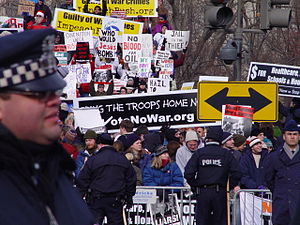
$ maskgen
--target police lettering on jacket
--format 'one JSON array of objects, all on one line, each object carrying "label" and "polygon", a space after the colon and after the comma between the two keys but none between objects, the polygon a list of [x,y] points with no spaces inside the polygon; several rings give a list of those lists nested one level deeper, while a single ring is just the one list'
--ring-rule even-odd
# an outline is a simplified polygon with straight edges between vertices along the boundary
[{"label": "police lettering on jacket", "polygon": [[202,159],[201,162],[201,166],[217,166],[222,167],[222,164],[221,159]]}]

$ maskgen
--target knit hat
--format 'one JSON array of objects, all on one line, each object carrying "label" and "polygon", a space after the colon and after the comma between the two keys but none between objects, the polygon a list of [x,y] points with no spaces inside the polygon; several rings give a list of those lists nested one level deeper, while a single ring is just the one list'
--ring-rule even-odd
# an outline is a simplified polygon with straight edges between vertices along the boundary
[{"label": "knit hat", "polygon": [[133,143],[140,139],[138,135],[134,133],[130,133],[132,134],[126,134],[119,137],[118,140],[122,142],[125,150],[129,148]]},{"label": "knit hat", "polygon": [[83,138],[86,139],[95,139],[96,141],[97,137],[97,136],[96,132],[90,129],[85,132],[87,133],[85,133]]},{"label": "knit hat", "polygon": [[223,134],[223,129],[222,131],[221,127],[217,126],[218,127],[213,127],[209,128],[208,133],[207,131],[206,139],[212,139],[220,143],[222,142]]},{"label": "knit hat", "polygon": [[228,132],[223,132],[222,143],[223,144],[224,144],[234,136],[230,133]]},{"label": "knit hat", "polygon": [[43,12],[42,11],[38,11],[36,14],[36,16],[39,16],[44,17],[45,16]]},{"label": "knit hat", "polygon": [[256,136],[252,136],[249,140],[249,146],[250,148],[257,144],[258,143],[262,143],[262,141],[258,138]]},{"label": "knit hat", "polygon": [[260,129],[256,127],[254,127],[251,131],[250,137],[251,136],[257,136],[261,133],[263,133],[263,130]]},{"label": "knit hat", "polygon": [[270,139],[266,138],[263,139],[265,140],[263,140],[267,148],[268,147],[273,147],[273,145]]},{"label": "knit hat", "polygon": [[150,133],[149,132],[149,131],[146,125],[141,125],[138,127],[137,128],[135,132],[137,135],[146,134]]},{"label": "knit hat", "polygon": [[157,147],[155,151],[155,156],[158,156],[164,153],[168,152],[168,150],[166,146],[162,145],[161,145]]},{"label": "knit hat", "polygon": [[284,127],[283,130],[284,132],[289,131],[298,131],[299,133],[299,128],[296,122],[294,121],[296,120],[290,120],[286,122]]},{"label": "knit hat", "polygon": [[68,111],[68,104],[64,102],[62,104],[61,102],[60,109],[64,111]]},{"label": "knit hat", "polygon": [[100,134],[97,138],[97,143],[102,144],[112,145],[113,143],[113,139],[111,137],[108,133],[104,133]]},{"label": "knit hat", "polygon": [[239,147],[245,143],[246,141],[246,137],[242,135],[238,134],[234,134],[233,137],[234,141],[234,145],[235,147]]},{"label": "knit hat", "polygon": [[192,130],[188,130],[186,133],[185,140],[185,142],[192,141],[199,141],[198,135],[197,135],[196,131]]}]

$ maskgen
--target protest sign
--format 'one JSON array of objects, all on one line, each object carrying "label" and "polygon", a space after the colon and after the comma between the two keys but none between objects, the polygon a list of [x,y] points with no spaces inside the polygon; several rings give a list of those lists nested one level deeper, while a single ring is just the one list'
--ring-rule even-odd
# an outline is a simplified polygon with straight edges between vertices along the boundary
[{"label": "protest sign", "polygon": [[128,63],[138,63],[138,58],[141,57],[142,46],[141,41],[139,37],[141,36],[137,35],[123,35],[123,47],[122,45],[123,55],[124,61]]},{"label": "protest sign", "polygon": [[152,92],[161,93],[165,92],[165,93],[170,91],[170,80],[157,78],[148,78],[148,84],[147,88],[148,92]]},{"label": "protest sign", "polygon": [[[118,31],[123,33],[124,31],[124,24],[123,20],[117,19],[113,19],[109,17],[104,17],[103,20],[102,24],[102,28],[100,29],[105,30]],[[121,33],[120,34],[121,36]]]},{"label": "protest sign", "polygon": [[142,48],[141,57],[148,57],[153,58],[153,42],[152,35],[150,34],[140,34],[139,36],[139,40],[140,39],[142,44]]},{"label": "protest sign", "polygon": [[172,78],[174,71],[174,60],[170,59],[163,59],[161,60],[157,60],[156,63],[156,67],[160,68],[159,69],[159,77],[163,79],[172,79]]},{"label": "protest sign", "polygon": [[122,10],[116,10],[114,11],[113,11],[110,13],[110,17],[122,19],[125,19],[126,17],[126,11]]},{"label": "protest sign", "polygon": [[70,65],[68,66],[69,72],[68,76],[74,76],[76,78],[76,82],[79,83],[89,83],[91,79],[91,68],[89,63],[87,64],[78,64]]},{"label": "protest sign", "polygon": [[88,42],[89,44],[89,48],[92,49],[93,49],[93,40],[92,31],[90,30],[86,30],[84,31],[66,32],[64,32],[64,38],[67,51],[75,51],[77,42]]},{"label": "protest sign", "polygon": [[278,92],[279,96],[296,97],[300,97],[300,67],[285,65],[274,64],[254,62],[251,62],[248,74],[247,81],[261,81],[274,82],[278,83],[279,87]]},{"label": "protest sign", "polygon": [[157,60],[164,59],[169,59],[171,55],[170,51],[157,50],[155,55],[155,59]]},{"label": "protest sign", "polygon": [[32,1],[23,0],[19,0],[18,9],[17,15],[22,15],[23,12],[30,14],[28,15],[34,16],[35,3]]},{"label": "protest sign", "polygon": [[114,84],[114,88],[113,93],[116,94],[120,92],[120,88],[122,87],[126,87],[127,81],[126,81],[119,79],[115,79],[113,80]]},{"label": "protest sign", "polygon": [[167,41],[166,46],[166,50],[173,51],[181,51],[187,47],[189,40],[189,36],[190,32],[188,31],[167,30],[166,30],[166,32],[165,36]]},{"label": "protest sign", "polygon": [[92,14],[83,13],[74,11],[57,8],[55,8],[54,18],[52,22],[52,27],[60,31],[75,31],[92,30],[94,36],[99,37],[99,32],[102,28],[104,18],[112,20],[117,20],[122,21],[124,32],[126,34],[138,34],[142,33],[143,23],[138,22],[105,17]]},{"label": "protest sign", "polygon": [[251,131],[254,108],[252,108],[247,106],[233,105],[227,104],[223,106],[222,115],[222,130],[233,134],[239,134],[244,136],[247,137],[250,135]]},{"label": "protest sign", "polygon": [[135,127],[137,127],[142,124],[147,126],[150,129],[160,129],[161,126],[168,123],[174,128],[179,127],[188,127],[203,126],[207,124],[197,121],[197,90],[193,90],[189,91],[174,91],[166,93],[156,93],[136,94],[99,97],[81,98],[74,99],[74,107],[79,108],[98,108],[104,121],[109,121],[106,126],[110,132],[117,132],[119,128],[119,124],[123,119],[128,118],[133,122]]},{"label": "protest sign", "polygon": [[96,46],[97,53],[99,57],[108,58],[116,58],[117,46],[117,38],[116,40],[117,33],[116,31],[100,30],[99,41],[97,48]]},{"label": "protest sign", "polygon": [[[16,18],[12,17],[0,16],[0,27],[4,25],[6,25],[4,26],[12,29],[17,29],[14,27],[10,27],[13,25],[17,27],[18,28],[22,28],[23,31],[23,20],[24,22],[23,18]],[[5,29],[7,29],[6,27]]]},{"label": "protest sign", "polygon": [[69,73],[64,79],[66,82],[66,86],[63,90],[63,93],[67,95],[67,99],[75,99],[76,97],[76,88],[77,82],[76,77],[72,72],[71,74]]},{"label": "protest sign", "polygon": [[[158,15],[156,10],[158,6],[157,1],[157,0],[138,1],[120,0],[107,0],[107,4],[108,10],[107,15],[110,15],[112,12],[117,11],[123,11],[125,12],[127,17],[135,17],[139,16],[148,17],[157,17]],[[83,9],[86,2],[85,0],[75,0],[74,2],[74,6],[76,10],[76,11],[83,12]],[[93,12],[95,6],[99,6],[103,9],[102,4],[98,3],[97,2],[96,4],[97,0],[92,0],[88,6],[88,8],[89,12]],[[91,2],[94,1],[95,3]]]},{"label": "protest sign", "polygon": [[54,50],[53,48],[54,55],[57,59],[59,62],[58,66],[63,66],[67,65],[67,58],[68,54],[66,50],[66,46],[64,45],[54,45]]},{"label": "protest sign", "polygon": [[150,77],[152,73],[151,70],[151,58],[149,57],[139,57],[138,60],[138,77],[142,78],[146,78]]},{"label": "protest sign", "polygon": [[189,90],[193,89],[194,85],[194,82],[184,82],[182,85],[181,90]]},{"label": "protest sign", "polygon": [[[96,109],[75,109],[73,110],[74,114],[75,128],[79,127],[81,133],[85,133],[88,129],[92,129],[93,130],[97,133],[101,133],[105,131],[105,125],[104,121],[101,117],[98,110]],[[89,118],[89,120],[86,120],[86,118]]]}]

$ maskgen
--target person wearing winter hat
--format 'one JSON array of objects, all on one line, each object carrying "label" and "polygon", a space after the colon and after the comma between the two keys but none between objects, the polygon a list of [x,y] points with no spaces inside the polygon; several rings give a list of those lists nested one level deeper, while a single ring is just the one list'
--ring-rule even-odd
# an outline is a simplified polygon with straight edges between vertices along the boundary
[{"label": "person wearing winter hat", "polygon": [[175,160],[180,169],[182,173],[184,173],[184,169],[187,163],[191,157],[198,148],[199,142],[199,138],[195,130],[189,130],[186,132],[185,139],[185,144],[178,149],[176,153],[176,160]]},{"label": "person wearing winter hat", "polygon": [[234,143],[234,149],[240,151],[241,151],[245,148],[246,138],[245,136],[239,134],[235,134],[233,135]]},{"label": "person wearing winter hat", "polygon": [[94,155],[99,149],[98,150],[98,146],[96,142],[97,138],[97,136],[96,132],[90,129],[88,130],[87,130],[83,137],[85,145],[84,149],[82,149],[79,153],[75,162],[76,162],[75,178],[76,176],[77,178],[79,174],[84,165],[84,164],[90,156]]},{"label": "person wearing winter hat", "polygon": [[233,135],[231,133],[227,132],[223,132],[222,145],[222,147],[226,149],[232,153],[236,160],[237,158],[238,162],[241,156],[241,152],[239,151],[234,150],[234,142]]},{"label": "person wearing winter hat", "polygon": [[[222,141],[223,131],[220,127],[211,127],[208,131],[206,138],[206,146],[195,152],[186,165],[184,176],[196,197],[197,202],[196,209],[196,224],[211,224],[211,215],[214,214],[214,224],[226,224],[227,214],[227,193],[226,191],[227,181],[230,175],[232,187],[234,187],[234,191],[238,191],[239,187],[238,185],[240,177],[239,166],[237,161],[229,151],[221,147],[220,145]],[[210,207],[206,206],[210,205]]]},{"label": "person wearing winter hat", "polygon": [[290,120],[285,123],[283,130],[283,134],[284,144],[281,148],[270,153],[265,168],[266,171],[265,176],[268,188],[271,190],[273,199],[272,210],[272,220],[273,224],[290,224],[291,220],[295,214],[296,210],[297,204],[298,199],[300,199],[300,194],[298,184],[300,184],[300,178],[299,174],[300,168],[299,139],[300,137],[299,132],[299,128],[295,120]]},{"label": "person wearing winter hat", "polygon": [[263,149],[262,146],[262,142],[258,137],[254,136],[249,139],[249,148],[246,149],[240,160],[240,168],[242,173],[241,184],[241,188],[250,189],[267,189],[266,184],[266,182],[264,176],[264,170],[265,170],[264,166],[266,162],[268,153],[267,149]]},{"label": "person wearing winter hat", "polygon": [[44,0],[37,0],[39,1],[35,4],[34,15],[37,15],[37,12],[41,11],[42,12],[43,12],[45,20],[45,25],[48,26],[49,26],[52,20],[52,15],[51,11],[47,5],[43,3],[46,1]]}]

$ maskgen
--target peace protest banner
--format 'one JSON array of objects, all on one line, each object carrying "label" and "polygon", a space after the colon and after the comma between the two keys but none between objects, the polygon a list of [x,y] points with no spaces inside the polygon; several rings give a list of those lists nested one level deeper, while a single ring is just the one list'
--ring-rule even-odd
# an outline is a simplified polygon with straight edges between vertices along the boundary
[{"label": "peace protest banner", "polygon": [[170,30],[166,30],[166,32],[165,36],[167,41],[166,46],[166,50],[173,51],[181,51],[187,47],[189,40],[190,31],[184,31]]},{"label": "peace protest banner", "polygon": [[130,63],[138,63],[138,58],[141,57],[142,46],[141,42],[140,37],[139,35],[123,35],[123,48],[122,46],[123,53],[123,57],[125,62]]},{"label": "peace protest banner", "polygon": [[85,31],[68,32],[64,32],[64,35],[65,43],[67,51],[75,51],[77,42],[89,42],[89,48],[92,49],[93,49],[93,40],[92,31],[90,30],[83,30]]},{"label": "peace protest banner", "polygon": [[148,78],[148,84],[147,88],[148,92],[165,93],[170,91],[170,80],[166,79],[154,78]]},{"label": "peace protest banner", "polygon": [[[107,0],[107,6],[108,10],[107,15],[109,15],[114,11],[125,11],[127,17],[135,17],[139,16],[148,17],[157,17],[158,15],[156,10],[158,6],[157,1],[158,0]],[[84,5],[85,5],[87,0],[74,0],[74,6],[77,12],[83,12]],[[103,8],[99,0],[97,3],[97,0],[93,0],[95,3],[90,2],[90,4],[88,4],[88,8],[89,12],[93,12],[95,6],[99,5],[102,9]]]},{"label": "peace protest banner", "polygon": [[[54,18],[52,22],[52,27],[60,31],[75,31],[92,30],[94,36],[99,37],[99,31],[102,29],[103,21],[106,17],[106,20],[108,17],[99,16],[97,15],[84,13],[68,10],[57,8],[55,8]],[[122,21],[123,26],[124,30],[124,34],[138,34],[142,33],[143,23],[132,21],[116,19],[117,18],[108,18],[111,20],[117,20]]]},{"label": "peace protest banner", "polygon": [[149,57],[139,57],[138,60],[138,72],[137,76],[141,78],[146,78],[150,77],[152,73],[151,70],[151,58]]},{"label": "peace protest banner", "polygon": [[97,48],[96,46],[97,53],[99,57],[108,58],[116,58],[117,44],[117,40],[116,35],[117,37],[117,32],[115,31],[100,30],[99,42]]},{"label": "peace protest banner", "polygon": [[160,129],[161,126],[169,123],[173,128],[180,127],[191,127],[209,125],[198,121],[197,120],[197,90],[193,90],[189,91],[174,91],[166,93],[155,93],[120,95],[116,95],[101,97],[85,97],[74,99],[74,108],[98,108],[100,113],[106,124],[106,128],[111,132],[117,132],[121,121],[126,118],[130,119],[134,124],[135,128],[142,124],[147,126],[150,129]]},{"label": "peace protest banner", "polygon": [[69,72],[68,76],[74,76],[76,79],[77,83],[89,83],[91,80],[91,68],[89,63],[87,64],[78,64],[70,65],[68,66]]}]

